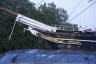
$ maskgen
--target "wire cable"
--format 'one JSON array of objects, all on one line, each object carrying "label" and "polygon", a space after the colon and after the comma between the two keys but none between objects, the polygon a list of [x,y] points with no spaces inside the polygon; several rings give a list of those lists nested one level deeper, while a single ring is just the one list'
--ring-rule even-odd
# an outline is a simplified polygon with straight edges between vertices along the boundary
[{"label": "wire cable", "polygon": [[35,6],[39,6],[44,0],[42,0]]},{"label": "wire cable", "polygon": [[9,36],[9,41],[11,39],[14,29],[16,24],[16,20],[15,20],[12,30]]},{"label": "wire cable", "polygon": [[72,21],[76,18],[81,14],[84,12],[96,3],[96,1],[94,2],[84,9],[76,15],[71,19],[68,21],[68,22]]},{"label": "wire cable", "polygon": [[74,12],[79,6],[83,0],[80,0],[72,10],[69,15],[70,17]]}]

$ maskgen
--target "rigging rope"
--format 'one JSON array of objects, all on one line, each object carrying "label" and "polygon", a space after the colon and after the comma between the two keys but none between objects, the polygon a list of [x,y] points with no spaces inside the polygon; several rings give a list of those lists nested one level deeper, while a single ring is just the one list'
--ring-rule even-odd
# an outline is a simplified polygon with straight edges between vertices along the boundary
[{"label": "rigging rope", "polygon": [[41,0],[36,6],[40,5],[44,0]]},{"label": "rigging rope", "polygon": [[15,20],[12,30],[9,36],[9,41],[11,39],[14,29],[16,24],[16,20]]},{"label": "rigging rope", "polygon": [[81,3],[83,0],[80,0],[72,10],[69,15],[70,16],[71,16]]},{"label": "rigging rope", "polygon": [[76,15],[71,19],[70,18],[69,22],[74,20],[76,18],[81,14],[84,12],[96,3],[96,1],[94,2],[84,9]]}]

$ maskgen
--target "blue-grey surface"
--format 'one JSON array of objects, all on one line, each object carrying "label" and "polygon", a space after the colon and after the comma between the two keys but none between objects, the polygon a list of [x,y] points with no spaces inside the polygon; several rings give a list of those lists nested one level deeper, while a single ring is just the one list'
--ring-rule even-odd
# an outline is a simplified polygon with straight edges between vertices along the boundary
[{"label": "blue-grey surface", "polygon": [[26,50],[28,49],[24,50],[17,50],[8,52],[4,54],[2,55],[4,56],[0,56],[0,63],[71,63],[76,64],[74,63],[79,64],[96,64],[96,53],[94,52],[83,52],[77,51],[79,52],[74,51],[70,51],[58,50],[45,50],[31,49]]}]

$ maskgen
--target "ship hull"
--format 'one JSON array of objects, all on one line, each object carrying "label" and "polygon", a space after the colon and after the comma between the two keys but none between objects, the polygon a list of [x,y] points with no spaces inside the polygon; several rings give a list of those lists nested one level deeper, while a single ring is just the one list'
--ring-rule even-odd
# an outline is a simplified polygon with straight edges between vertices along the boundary
[{"label": "ship hull", "polygon": [[52,49],[64,50],[68,50],[83,51],[96,51],[96,32],[88,32],[74,31],[58,31],[55,33],[42,32],[38,33],[38,37],[43,38],[41,39],[47,40],[47,41],[49,45],[49,47],[50,45]]}]

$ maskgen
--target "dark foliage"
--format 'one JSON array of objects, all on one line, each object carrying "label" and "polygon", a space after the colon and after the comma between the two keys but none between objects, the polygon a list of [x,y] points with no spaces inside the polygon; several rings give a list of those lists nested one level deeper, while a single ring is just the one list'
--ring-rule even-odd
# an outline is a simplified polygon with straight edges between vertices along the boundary
[{"label": "dark foliage", "polygon": [[[26,31],[24,34],[23,30],[24,26],[25,28],[26,26],[19,23],[17,23],[13,34],[12,37],[12,38],[9,42],[8,38],[10,34],[11,30],[15,20],[15,17],[9,15],[5,13],[0,11],[0,53],[5,52],[10,50],[23,49],[34,48],[38,49],[36,48],[41,49],[51,49],[51,48],[47,43],[45,40],[38,38],[40,37],[35,37],[30,34],[30,33]],[[68,18],[67,12],[64,9],[60,8],[56,8],[56,5],[53,3],[45,4],[47,3],[45,3],[38,8],[36,8],[34,3],[31,3],[27,0],[0,0],[0,7],[3,8],[19,13],[23,14],[24,15],[39,21],[50,25],[61,25],[64,21],[65,23]],[[71,27],[70,25],[72,24],[68,24],[69,26],[67,27]]]}]

